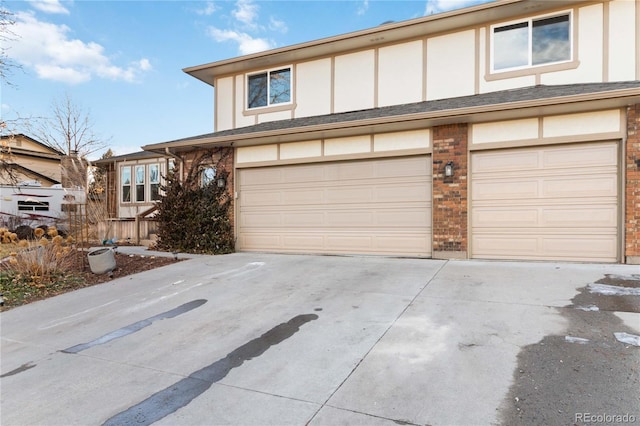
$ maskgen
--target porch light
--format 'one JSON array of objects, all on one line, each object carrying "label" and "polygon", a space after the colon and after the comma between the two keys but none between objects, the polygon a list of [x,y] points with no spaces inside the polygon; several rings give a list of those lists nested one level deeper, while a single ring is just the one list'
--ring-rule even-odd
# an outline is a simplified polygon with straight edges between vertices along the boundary
[{"label": "porch light", "polygon": [[450,161],[445,165],[444,172],[445,177],[452,177],[454,174],[454,165],[452,161]]},{"label": "porch light", "polygon": [[224,188],[226,185],[226,181],[224,177],[219,177],[217,180],[217,184],[218,188]]}]

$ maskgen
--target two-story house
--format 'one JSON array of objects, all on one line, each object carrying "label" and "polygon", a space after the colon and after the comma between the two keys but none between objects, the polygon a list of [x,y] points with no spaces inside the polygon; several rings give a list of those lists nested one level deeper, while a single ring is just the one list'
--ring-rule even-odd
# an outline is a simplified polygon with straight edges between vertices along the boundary
[{"label": "two-story house", "polygon": [[501,0],[469,8],[433,15],[254,54],[187,68],[185,72],[215,88],[214,133],[145,146],[145,150],[181,158],[198,150],[219,147],[233,151],[229,188],[235,199],[234,222],[238,250],[300,253],[373,254],[442,258],[557,260],[640,263],[640,3],[626,0]]}]

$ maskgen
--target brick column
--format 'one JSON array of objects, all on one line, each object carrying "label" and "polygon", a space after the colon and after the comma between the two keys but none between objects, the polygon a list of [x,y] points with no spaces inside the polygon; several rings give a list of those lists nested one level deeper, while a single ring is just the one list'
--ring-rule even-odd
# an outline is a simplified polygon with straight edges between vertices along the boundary
[{"label": "brick column", "polygon": [[640,264],[640,103],[627,108],[627,134],[626,149],[624,169],[626,185],[625,204],[625,261],[629,264]]},{"label": "brick column", "polygon": [[[467,258],[468,254],[467,224],[468,210],[467,194],[468,182],[467,152],[468,128],[467,124],[455,124],[436,127],[432,128],[433,136],[433,257],[445,259],[458,258]],[[454,175],[450,177],[444,177],[445,166],[450,160],[454,164]]]}]

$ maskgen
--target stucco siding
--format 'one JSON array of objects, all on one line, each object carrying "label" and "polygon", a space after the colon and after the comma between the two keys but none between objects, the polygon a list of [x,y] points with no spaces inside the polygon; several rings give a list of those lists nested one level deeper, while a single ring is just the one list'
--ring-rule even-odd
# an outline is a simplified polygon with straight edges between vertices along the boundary
[{"label": "stucco siding", "polygon": [[236,116],[235,125],[236,128],[243,127],[255,124],[255,116],[251,115],[244,115],[245,101],[244,97],[245,95],[245,87],[244,89],[245,82],[244,75],[239,75],[241,76],[236,76],[235,95],[235,118]]},{"label": "stucco siding", "polygon": [[378,106],[385,106],[422,101],[423,72],[424,66],[422,40],[379,48],[378,67]]},{"label": "stucco siding", "polygon": [[509,141],[516,140],[537,139],[539,135],[539,120],[535,117],[526,119],[476,124],[472,125],[472,144],[478,144]]},{"label": "stucco siding", "polygon": [[427,100],[442,99],[452,97],[470,95],[474,94],[475,88],[475,71],[476,67],[475,42],[475,30],[469,30],[437,37],[429,38],[427,42]]},{"label": "stucco siding", "polygon": [[334,112],[344,112],[372,108],[374,107],[375,73],[375,53],[373,49],[360,52],[335,57],[335,99]]},{"label": "stucco siding", "polygon": [[274,144],[269,145],[246,147],[242,147],[237,149],[237,163],[257,162],[264,161],[272,161],[277,160],[278,156],[278,145]]},{"label": "stucco siding", "polygon": [[581,135],[619,132],[621,122],[619,110],[605,111],[546,117],[543,120],[543,137],[553,137]]},{"label": "stucco siding", "polygon": [[374,135],[374,152],[382,152],[407,149],[425,149],[429,147],[430,143],[430,129],[425,129],[423,130],[378,134]]},{"label": "stucco siding", "polygon": [[324,154],[328,156],[333,155],[341,155],[361,153],[365,153],[370,152],[371,146],[371,138],[367,134],[362,136],[358,136],[341,138],[329,139],[325,141],[324,150]]},{"label": "stucco siding", "polygon": [[233,99],[233,77],[225,77],[217,80],[216,91],[216,97],[219,101],[216,103],[215,118],[215,122],[216,130],[219,131],[225,130],[233,128],[233,103],[228,101]]},{"label": "stucco siding", "polygon": [[295,89],[296,102],[295,117],[303,117],[327,114],[331,113],[331,92],[332,88],[331,79],[332,60],[329,58],[302,63],[296,66],[296,91]]},{"label": "stucco siding", "polygon": [[318,140],[313,141],[296,142],[280,144],[280,159],[283,160],[304,158],[319,157],[322,155],[322,141]]},{"label": "stucco siding", "polygon": [[638,58],[638,52],[640,48],[640,42],[636,36],[635,26],[636,8],[639,6],[637,2],[625,0],[626,1],[613,1],[609,3],[609,39],[608,44],[609,54],[608,73],[609,81],[627,81],[635,79],[635,65]]}]

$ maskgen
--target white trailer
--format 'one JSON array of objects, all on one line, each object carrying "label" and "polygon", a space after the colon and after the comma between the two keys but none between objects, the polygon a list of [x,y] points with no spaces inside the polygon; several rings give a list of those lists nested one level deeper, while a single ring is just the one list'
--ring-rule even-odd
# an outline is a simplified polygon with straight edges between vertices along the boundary
[{"label": "white trailer", "polygon": [[51,187],[43,187],[37,182],[29,181],[13,185],[0,185],[0,226],[12,229],[18,225],[28,225],[32,227],[42,225],[54,225],[61,226],[67,217],[67,212],[78,207],[73,204],[84,204],[86,200],[85,190],[64,188],[59,185]]}]

